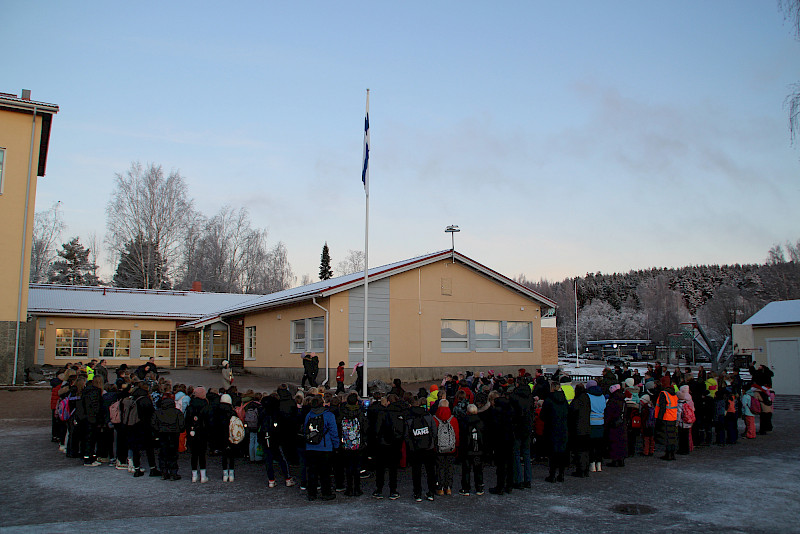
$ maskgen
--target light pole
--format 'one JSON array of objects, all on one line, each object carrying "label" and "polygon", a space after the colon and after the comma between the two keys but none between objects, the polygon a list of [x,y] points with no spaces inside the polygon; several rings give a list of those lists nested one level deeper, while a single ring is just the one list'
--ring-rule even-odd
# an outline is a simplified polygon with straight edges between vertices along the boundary
[{"label": "light pole", "polygon": [[452,260],[454,264],[454,233],[459,232],[460,232],[459,226],[457,225],[450,225],[445,228],[445,232],[451,234],[451,238]]}]

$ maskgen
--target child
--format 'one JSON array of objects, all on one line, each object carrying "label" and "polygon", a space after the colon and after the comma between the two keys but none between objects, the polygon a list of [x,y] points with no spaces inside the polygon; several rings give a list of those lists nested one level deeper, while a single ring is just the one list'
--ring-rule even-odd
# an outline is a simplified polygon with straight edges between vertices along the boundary
[{"label": "child", "polygon": [[752,439],[756,437],[755,422],[755,415],[753,411],[753,399],[755,394],[752,389],[746,391],[742,396],[742,414],[745,424],[745,431],[744,436],[748,439]]},{"label": "child", "polygon": [[162,480],[178,480],[182,479],[178,473],[178,448],[179,436],[185,429],[185,421],[183,413],[176,406],[171,394],[166,394],[159,403],[160,408],[152,415],[152,426],[159,438],[160,449],[159,454],[159,462],[162,468]]},{"label": "child", "polygon": [[[737,443],[738,431],[737,402],[737,398],[735,394],[728,389],[726,389],[724,394],[725,402],[725,412],[724,419],[727,438],[726,443],[729,445],[733,445]],[[717,395],[724,395],[721,390]]]},{"label": "child", "polygon": [[655,447],[654,432],[655,423],[654,412],[649,394],[645,394],[640,397],[640,414],[642,429],[643,445],[642,456],[653,456]]},{"label": "child", "polygon": [[344,383],[344,365],[345,365],[344,361],[340,361],[337,368],[336,373],[336,381],[337,385],[336,394],[343,393],[345,392]]}]

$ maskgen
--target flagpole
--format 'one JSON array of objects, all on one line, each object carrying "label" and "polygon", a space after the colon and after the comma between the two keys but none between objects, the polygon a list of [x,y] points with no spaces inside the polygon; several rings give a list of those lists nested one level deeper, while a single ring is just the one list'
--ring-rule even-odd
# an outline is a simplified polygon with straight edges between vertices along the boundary
[{"label": "flagpole", "polygon": [[365,225],[364,270],[364,312],[363,335],[363,365],[362,396],[367,398],[368,394],[368,274],[369,256],[368,252],[369,236],[369,152],[370,148],[369,143],[369,88],[366,91],[366,106],[364,148],[362,174],[362,179],[365,190]]},{"label": "flagpole", "polygon": [[579,356],[580,355],[578,341],[578,309],[577,286],[577,276],[575,282],[575,295],[574,293],[575,299],[575,328],[576,332],[575,334],[576,348],[576,367],[580,367]]}]

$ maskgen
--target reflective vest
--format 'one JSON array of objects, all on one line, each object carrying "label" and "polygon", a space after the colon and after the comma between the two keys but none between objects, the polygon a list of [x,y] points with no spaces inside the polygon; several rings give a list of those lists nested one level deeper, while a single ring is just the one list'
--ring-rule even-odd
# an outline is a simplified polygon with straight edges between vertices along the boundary
[{"label": "reflective vest", "polygon": [[87,378],[87,382],[91,381],[93,378],[95,374],[94,370],[88,365],[86,366]]},{"label": "reflective vest", "polygon": [[[664,389],[659,396],[659,402],[656,403],[655,412],[655,419],[662,419],[665,421],[677,421],[677,417],[678,399],[676,395]],[[666,407],[662,418],[661,414],[661,407],[660,396],[664,395],[666,399]]]}]

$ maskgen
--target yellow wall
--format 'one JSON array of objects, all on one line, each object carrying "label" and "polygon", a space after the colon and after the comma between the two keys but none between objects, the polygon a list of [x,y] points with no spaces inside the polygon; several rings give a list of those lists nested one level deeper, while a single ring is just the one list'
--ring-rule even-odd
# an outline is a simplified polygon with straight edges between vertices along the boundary
[{"label": "yellow wall", "polygon": [[[45,325],[45,344],[44,363],[48,364],[59,365],[71,360],[70,358],[55,357],[56,341],[56,329],[65,328],[90,330],[94,329],[135,330],[154,330],[175,332],[177,322],[168,320],[151,320],[99,318],[47,317],[40,317],[37,322],[36,343],[38,348],[38,331],[43,321]],[[122,363],[127,363],[137,366],[145,359],[137,356],[126,358],[106,358],[111,366],[117,366]],[[169,364],[170,358],[156,358],[156,363],[164,366]],[[94,354],[90,352],[86,360],[102,358],[98,354]],[[175,343],[173,339],[170,353],[175,353]]]},{"label": "yellow wall", "polygon": [[756,366],[761,364],[768,365],[767,346],[767,339],[773,339],[800,338],[800,326],[778,326],[774,327],[752,327],[753,334],[754,348],[764,349],[760,351],[753,352],[753,360]]},{"label": "yellow wall", "polygon": [[[261,367],[302,368],[301,353],[291,353],[291,322],[295,320],[325,316],[323,310],[312,304],[308,303],[246,315],[244,321],[244,328],[256,326],[256,355],[255,360],[245,360],[245,367]],[[318,299],[318,303],[329,310],[329,299]],[[320,367],[324,368],[324,351],[319,351]],[[331,331],[332,340],[336,339]]]},{"label": "yellow wall", "polygon": [[[470,367],[500,365],[528,366],[541,364],[541,314],[539,305],[464,266],[446,261],[441,261],[424,267],[393,276],[390,283],[391,301],[390,306],[391,328],[391,367]],[[442,319],[490,320],[505,321],[528,321],[532,323],[533,352],[441,352],[441,323]],[[442,284],[451,286],[451,295],[443,295]]]},{"label": "yellow wall", "polygon": [[33,162],[31,168],[31,184],[28,206],[28,220],[24,251],[22,248],[22,236],[28,168],[30,153],[32,114],[0,110],[0,147],[6,148],[3,172],[3,191],[0,197],[0,241],[3,245],[4,252],[0,257],[0,321],[16,321],[16,313],[19,295],[20,261],[24,257],[22,307],[18,318],[24,321],[27,315],[28,285],[30,262],[31,241],[34,215],[41,126],[41,117],[37,117],[34,141]]}]

